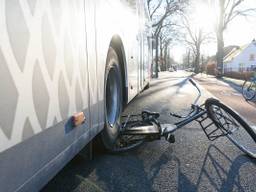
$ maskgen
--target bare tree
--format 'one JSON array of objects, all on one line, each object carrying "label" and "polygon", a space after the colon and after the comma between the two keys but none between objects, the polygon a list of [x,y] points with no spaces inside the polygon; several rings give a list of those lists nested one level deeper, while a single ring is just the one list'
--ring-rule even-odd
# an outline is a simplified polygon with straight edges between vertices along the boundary
[{"label": "bare tree", "polygon": [[170,56],[169,52],[170,48],[170,45],[174,44],[174,41],[178,41],[176,40],[180,39],[180,34],[178,30],[177,28],[176,30],[176,26],[169,24],[171,25],[166,26],[162,29],[160,34],[159,35],[159,39],[160,57],[160,66],[161,70],[166,70],[170,67],[170,63],[168,63],[169,59],[168,57]]},{"label": "bare tree", "polygon": [[195,73],[199,73],[200,69],[200,65],[201,49],[202,44],[203,44],[210,41],[212,39],[211,34],[212,33],[206,33],[200,28],[193,28],[189,22],[189,18],[188,20],[186,16],[184,16],[184,22],[183,22],[185,30],[186,30],[186,35],[184,39],[186,44],[191,48],[194,57],[194,61],[193,62],[195,70],[194,71]]},{"label": "bare tree", "polygon": [[155,55],[155,67],[156,79],[158,76],[158,70],[159,54],[158,50],[159,44],[159,37],[161,33],[161,32],[165,27],[175,25],[175,23],[172,23],[170,17],[183,11],[183,10],[186,5],[187,0],[147,0],[147,4],[151,20],[153,21],[152,25],[154,33],[153,34],[155,41],[156,52]]},{"label": "bare tree", "polygon": [[245,9],[241,9],[241,6],[244,1],[245,3],[245,0],[215,0],[219,7],[218,19],[216,28],[217,46],[217,53],[216,55],[218,67],[220,70],[221,75],[223,72],[223,67],[224,47],[224,43],[223,34],[224,32],[227,28],[230,23],[239,16],[248,16],[252,13],[256,11],[256,9],[254,8]]},{"label": "bare tree", "polygon": [[169,61],[168,63],[170,55],[169,54],[169,50],[170,52],[169,46],[172,40],[173,39],[169,38],[165,40],[163,44],[164,52],[163,58],[164,64],[164,69],[167,71],[170,66],[170,65]]}]

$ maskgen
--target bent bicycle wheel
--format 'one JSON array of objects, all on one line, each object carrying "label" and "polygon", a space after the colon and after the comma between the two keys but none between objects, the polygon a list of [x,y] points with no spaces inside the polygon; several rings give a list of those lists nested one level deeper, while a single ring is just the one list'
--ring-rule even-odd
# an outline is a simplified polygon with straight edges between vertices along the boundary
[{"label": "bent bicycle wheel", "polygon": [[[125,152],[136,148],[143,144],[146,140],[147,135],[130,135],[124,134],[124,130],[121,130],[118,138],[116,141],[115,145],[111,151],[112,153]],[[140,121],[132,121],[125,123],[125,128],[141,127],[149,125],[153,125],[151,124],[146,122]]]},{"label": "bent bicycle wheel", "polygon": [[253,130],[243,118],[231,108],[225,105],[218,100],[211,98],[206,100],[205,105],[208,115],[212,121],[213,121],[217,128],[221,129],[221,130],[226,137],[241,150],[253,158],[256,158],[256,135],[255,130]]},{"label": "bent bicycle wheel", "polygon": [[242,91],[243,97],[247,100],[251,100],[255,97],[256,93],[256,84],[253,82],[249,81],[245,81],[242,87]]}]

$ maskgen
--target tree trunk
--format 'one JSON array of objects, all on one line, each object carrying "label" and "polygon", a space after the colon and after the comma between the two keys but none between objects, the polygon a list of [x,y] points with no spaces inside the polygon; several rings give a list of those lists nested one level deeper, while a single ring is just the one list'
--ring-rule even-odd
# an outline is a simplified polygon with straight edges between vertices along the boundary
[{"label": "tree trunk", "polygon": [[200,51],[197,51],[197,53],[195,57],[195,71],[193,72],[198,73],[199,73],[199,69],[200,57]]},{"label": "tree trunk", "polygon": [[166,46],[164,46],[164,61],[165,71],[168,71],[167,62],[167,53],[168,47]]},{"label": "tree trunk", "polygon": [[189,49],[188,56],[188,63],[187,64],[188,68],[192,67],[190,65],[190,51]]},{"label": "tree trunk", "polygon": [[217,40],[217,54],[216,56],[218,71],[221,76],[223,73],[223,65],[224,49],[224,44],[223,35],[223,31],[221,30],[222,31],[218,31]]},{"label": "tree trunk", "polygon": [[187,63],[188,61],[187,66],[189,69],[190,67],[190,49],[188,53],[188,58],[187,58],[188,60]]},{"label": "tree trunk", "polygon": [[157,34],[155,38],[156,44],[156,48],[155,63],[155,78],[158,78],[158,62],[159,58],[158,53],[158,45],[159,43],[158,36]]},{"label": "tree trunk", "polygon": [[200,71],[201,73],[205,71],[205,60],[203,54],[201,57],[201,64]]},{"label": "tree trunk", "polygon": [[199,73],[200,63],[200,57],[201,53],[200,52],[200,47],[201,49],[200,45],[197,45],[195,59],[194,65],[195,69],[194,70],[195,73]]},{"label": "tree trunk", "polygon": [[218,74],[222,75],[223,71],[223,66],[224,48],[223,32],[224,30],[224,22],[225,2],[224,0],[219,0],[219,5],[220,7],[219,12],[220,10],[219,17],[218,26],[216,34],[217,34],[217,52],[216,57],[218,70]]},{"label": "tree trunk", "polygon": [[163,44],[162,37],[160,37],[159,48],[160,46],[160,68],[162,72],[164,70],[163,61]]}]

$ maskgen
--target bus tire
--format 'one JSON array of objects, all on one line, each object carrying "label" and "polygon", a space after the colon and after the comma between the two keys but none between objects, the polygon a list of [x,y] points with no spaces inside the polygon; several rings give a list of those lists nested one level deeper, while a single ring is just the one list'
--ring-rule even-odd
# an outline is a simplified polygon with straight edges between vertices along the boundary
[{"label": "bus tire", "polygon": [[122,87],[122,82],[121,71],[119,63],[118,56],[115,50],[111,47],[109,47],[106,63],[105,73],[104,88],[104,113],[105,123],[103,131],[101,133],[101,140],[105,149],[109,151],[114,151],[119,134],[122,109],[123,98]]}]

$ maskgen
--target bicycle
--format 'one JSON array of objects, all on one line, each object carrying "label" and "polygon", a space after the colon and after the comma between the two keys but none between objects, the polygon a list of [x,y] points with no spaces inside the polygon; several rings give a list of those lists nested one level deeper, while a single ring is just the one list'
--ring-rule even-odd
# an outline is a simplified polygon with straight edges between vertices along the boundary
[{"label": "bicycle", "polygon": [[235,145],[241,150],[251,157],[256,159],[256,134],[254,131],[242,117],[232,109],[219,101],[219,100],[212,98],[208,98],[203,105],[198,105],[197,103],[201,95],[201,91],[193,80],[189,79],[193,86],[198,90],[199,94],[195,101],[191,106],[191,110],[187,115],[183,116],[174,113],[170,113],[171,116],[182,119],[182,120],[172,124],[161,124],[158,120],[160,114],[156,112],[142,111],[141,114],[131,115],[123,115],[124,121],[122,122],[119,139],[117,141],[113,152],[123,152],[134,148],[144,143],[161,139],[163,136],[168,142],[173,143],[175,142],[175,138],[173,134],[176,130],[181,128],[193,121],[197,121],[206,135],[208,139],[212,141],[224,136],[225,136]]},{"label": "bicycle", "polygon": [[249,101],[253,99],[255,97],[256,93],[256,78],[252,78],[249,80],[245,80],[244,84],[243,82],[242,90],[243,98],[244,96],[245,100],[249,100]]}]

